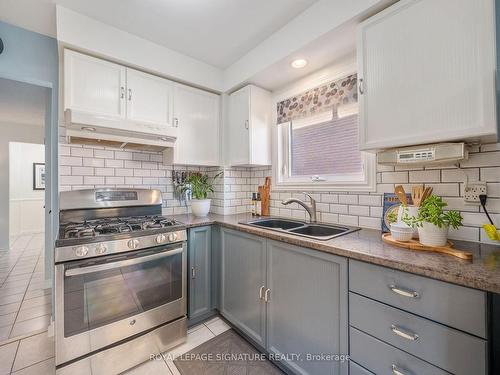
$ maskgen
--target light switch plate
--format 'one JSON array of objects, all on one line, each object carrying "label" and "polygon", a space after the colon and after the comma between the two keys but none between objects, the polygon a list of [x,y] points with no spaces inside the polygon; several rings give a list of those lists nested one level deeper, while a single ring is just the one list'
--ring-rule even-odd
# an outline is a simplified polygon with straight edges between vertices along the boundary
[{"label": "light switch plate", "polygon": [[472,183],[468,183],[465,187],[464,195],[464,199],[465,203],[476,204],[480,204],[479,195],[483,194],[487,194],[487,186],[485,182],[477,181],[476,181]]}]

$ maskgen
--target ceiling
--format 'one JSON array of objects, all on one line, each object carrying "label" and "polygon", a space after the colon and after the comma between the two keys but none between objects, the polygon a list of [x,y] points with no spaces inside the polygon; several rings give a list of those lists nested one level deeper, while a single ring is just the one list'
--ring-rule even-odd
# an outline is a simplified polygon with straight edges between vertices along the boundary
[{"label": "ceiling", "polygon": [[45,112],[47,89],[32,85],[15,81],[0,78],[0,123],[24,125],[29,125],[44,126],[45,122]]},{"label": "ceiling", "polygon": [[222,69],[225,69],[318,0],[131,0],[0,0],[0,20],[26,28],[52,37],[56,37],[55,7],[56,3],[82,14],[141,37]]}]

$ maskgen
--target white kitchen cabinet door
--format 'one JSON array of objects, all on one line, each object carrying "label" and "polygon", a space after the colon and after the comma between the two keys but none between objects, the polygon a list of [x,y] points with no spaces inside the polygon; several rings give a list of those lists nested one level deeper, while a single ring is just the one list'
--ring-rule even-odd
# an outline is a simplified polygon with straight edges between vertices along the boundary
[{"label": "white kitchen cabinet door", "polygon": [[126,118],[125,90],[126,84],[126,68],[117,64],[106,61],[65,49],[64,52],[64,108],[89,113],[117,118]]},{"label": "white kitchen cabinet door", "polygon": [[193,165],[216,166],[220,164],[220,96],[204,91],[179,84],[174,84],[174,123],[177,128],[177,138],[174,150],[174,164],[180,164]]},{"label": "white kitchen cabinet door", "polygon": [[455,140],[480,140],[484,142],[496,142],[497,130],[495,88],[496,59],[495,54],[495,21],[494,0],[403,0],[361,23],[358,32],[358,76],[360,88],[360,149],[368,150]]},{"label": "white kitchen cabinet door", "polygon": [[127,68],[127,89],[126,93],[127,101],[127,119],[133,122],[148,124],[153,128],[160,130],[163,128],[172,126],[172,90],[173,83],[166,79],[132,69]]},{"label": "white kitchen cabinet door", "polygon": [[249,85],[229,95],[229,114],[226,126],[228,135],[227,140],[228,144],[226,158],[226,163],[231,166],[246,165],[257,166],[271,164],[271,138],[270,134],[271,118],[271,100],[269,92],[253,85]]}]

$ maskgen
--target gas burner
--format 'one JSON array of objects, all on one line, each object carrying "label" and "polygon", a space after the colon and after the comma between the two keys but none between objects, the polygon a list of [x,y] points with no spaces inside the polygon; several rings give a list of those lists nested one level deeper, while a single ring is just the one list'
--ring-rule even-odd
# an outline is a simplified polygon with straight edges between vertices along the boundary
[{"label": "gas burner", "polygon": [[71,239],[91,237],[95,237],[103,235],[126,233],[171,227],[180,224],[180,223],[172,219],[157,215],[145,216],[108,218],[89,220],[82,222],[72,222],[62,226],[62,234],[61,238],[66,239]]}]

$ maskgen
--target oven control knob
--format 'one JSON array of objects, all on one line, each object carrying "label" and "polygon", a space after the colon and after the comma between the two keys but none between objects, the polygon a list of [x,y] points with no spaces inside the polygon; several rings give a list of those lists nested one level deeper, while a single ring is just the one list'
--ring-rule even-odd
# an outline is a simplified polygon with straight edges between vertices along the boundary
[{"label": "oven control knob", "polygon": [[129,240],[127,244],[130,249],[134,249],[138,248],[139,244],[139,240],[135,239],[130,239],[132,240]]},{"label": "oven control knob", "polygon": [[96,247],[95,252],[97,255],[101,255],[105,253],[107,251],[107,247],[103,244],[98,244]]},{"label": "oven control knob", "polygon": [[165,235],[164,234],[161,234],[157,235],[156,239],[156,243],[159,244],[164,243],[166,240],[167,239]]},{"label": "oven control knob", "polygon": [[173,232],[169,234],[168,237],[169,242],[173,242],[177,240],[177,233]]},{"label": "oven control knob", "polygon": [[75,248],[75,252],[76,256],[81,257],[87,256],[89,248],[85,246],[80,246]]}]

